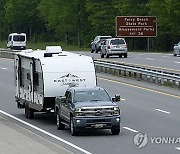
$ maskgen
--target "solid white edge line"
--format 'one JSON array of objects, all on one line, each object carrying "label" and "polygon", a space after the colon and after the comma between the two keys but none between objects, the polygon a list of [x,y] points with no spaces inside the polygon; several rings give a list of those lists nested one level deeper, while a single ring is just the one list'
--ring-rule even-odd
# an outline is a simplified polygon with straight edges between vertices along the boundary
[{"label": "solid white edge line", "polygon": [[157,109],[154,110],[164,113],[169,114],[170,114],[170,112],[163,110],[157,108]]},{"label": "solid white edge line", "polygon": [[41,132],[55,139],[57,139],[57,140],[62,142],[80,151],[86,154],[93,154],[89,152],[71,143],[65,140],[50,133],[31,124],[24,121],[16,117],[1,110],[0,109],[0,113],[1,113],[9,117],[22,123],[28,126]]},{"label": "solid white edge line", "polygon": [[125,101],[126,99],[121,98],[122,101]]},{"label": "solid white edge line", "polygon": [[137,133],[138,131],[128,127],[123,127],[123,128],[132,132]]},{"label": "solid white edge line", "polygon": [[180,147],[174,147],[178,150],[180,150]]}]

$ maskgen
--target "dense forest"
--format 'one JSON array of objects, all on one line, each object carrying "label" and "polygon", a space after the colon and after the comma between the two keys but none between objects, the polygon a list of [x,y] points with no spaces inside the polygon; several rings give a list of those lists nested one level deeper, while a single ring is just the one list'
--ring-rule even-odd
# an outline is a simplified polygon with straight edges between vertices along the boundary
[{"label": "dense forest", "polygon": [[[116,16],[156,16],[158,26],[157,37],[148,39],[150,40],[150,49],[157,51],[167,51],[172,50],[173,44],[180,42],[180,8],[179,10],[180,0],[0,0],[0,40],[6,40],[9,33],[16,32],[24,32],[28,35],[28,40],[34,42],[45,41],[49,42],[50,41],[58,42],[59,41],[80,46],[84,46],[88,47],[92,39],[97,35],[110,35],[115,36],[115,20]],[[147,38],[126,38],[129,50],[147,50]]]}]

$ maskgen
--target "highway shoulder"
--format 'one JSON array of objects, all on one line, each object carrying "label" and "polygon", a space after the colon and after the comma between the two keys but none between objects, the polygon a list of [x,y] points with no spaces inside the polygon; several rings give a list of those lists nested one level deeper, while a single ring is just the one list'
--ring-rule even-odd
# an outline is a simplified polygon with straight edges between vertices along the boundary
[{"label": "highway shoulder", "polygon": [[0,140],[0,153],[4,154],[6,153],[10,154],[29,153],[44,153],[44,154],[48,153],[55,154],[59,153],[68,154],[72,154],[72,152],[68,150],[63,147],[57,145],[52,142],[51,142],[32,132],[0,116]]}]

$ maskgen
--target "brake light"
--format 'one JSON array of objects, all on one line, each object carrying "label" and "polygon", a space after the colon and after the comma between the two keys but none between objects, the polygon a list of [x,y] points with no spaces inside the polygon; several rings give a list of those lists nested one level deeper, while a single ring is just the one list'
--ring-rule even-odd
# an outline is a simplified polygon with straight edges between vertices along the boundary
[{"label": "brake light", "polygon": [[127,44],[126,43],[125,48],[127,48]]}]

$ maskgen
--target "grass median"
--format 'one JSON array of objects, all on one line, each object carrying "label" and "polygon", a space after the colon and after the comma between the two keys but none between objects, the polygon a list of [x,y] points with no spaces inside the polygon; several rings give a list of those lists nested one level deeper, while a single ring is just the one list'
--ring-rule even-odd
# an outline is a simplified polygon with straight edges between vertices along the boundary
[{"label": "grass median", "polygon": [[[61,46],[63,50],[68,51],[90,51],[90,48],[84,47],[80,47],[73,45],[67,45],[66,43],[60,42],[37,42],[39,43],[28,42],[27,44],[27,48],[30,49],[34,49],[32,50],[39,49],[45,49],[47,45],[48,46]],[[6,48],[6,41],[4,40],[5,41],[0,41],[0,48]]]}]

